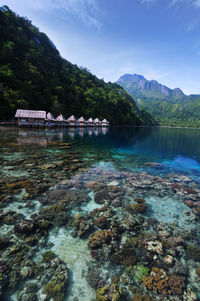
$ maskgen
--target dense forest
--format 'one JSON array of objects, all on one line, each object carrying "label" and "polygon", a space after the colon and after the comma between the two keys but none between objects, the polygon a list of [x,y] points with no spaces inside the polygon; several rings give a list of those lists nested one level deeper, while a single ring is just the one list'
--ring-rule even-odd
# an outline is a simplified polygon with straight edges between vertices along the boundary
[{"label": "dense forest", "polygon": [[151,114],[152,114],[158,123],[158,124],[166,126],[171,126],[192,127],[200,127],[200,97],[194,100],[183,104],[179,103],[172,104],[162,100],[156,99],[144,99],[138,98],[137,101],[138,106],[142,109],[142,108],[146,110]]},{"label": "dense forest", "polygon": [[119,85],[111,83],[106,83],[90,73],[86,68],[81,68],[62,58],[53,43],[45,34],[40,32],[27,18],[19,17],[6,6],[0,7],[0,120],[8,120],[14,117],[15,112],[17,108],[26,109],[34,109],[50,111],[55,115],[62,113],[67,117],[73,114],[79,118],[82,114],[86,118],[92,117],[107,118],[112,124],[129,125],[154,124],[154,121],[150,114],[138,108],[132,97]]},{"label": "dense forest", "polygon": [[133,74],[126,74],[121,76],[117,83],[121,85],[135,100],[140,109],[146,110],[153,115],[158,124],[167,126],[196,127],[200,127],[200,95],[185,95],[179,88],[171,89],[161,84],[154,80],[149,81],[141,75]]}]

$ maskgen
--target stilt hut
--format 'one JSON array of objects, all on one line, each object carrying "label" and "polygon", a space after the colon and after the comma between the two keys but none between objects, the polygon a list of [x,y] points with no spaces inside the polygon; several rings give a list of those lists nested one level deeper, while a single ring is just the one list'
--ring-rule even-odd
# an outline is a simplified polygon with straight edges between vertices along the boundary
[{"label": "stilt hut", "polygon": [[56,122],[56,120],[53,115],[49,112],[47,113],[46,124],[51,126],[52,125]]},{"label": "stilt hut", "polygon": [[28,110],[19,109],[16,111],[15,118],[19,119],[18,120],[18,125],[25,125],[29,126],[39,125],[37,126],[43,125],[45,124],[46,116],[46,111]]},{"label": "stilt hut", "polygon": [[68,122],[69,126],[76,126],[77,124],[77,120],[73,114],[72,116],[70,116],[67,120],[67,124]]},{"label": "stilt hut", "polygon": [[86,121],[83,116],[81,117],[76,121],[78,121],[78,125],[82,127],[86,126]]},{"label": "stilt hut", "polygon": [[100,124],[100,120],[97,118],[95,118],[93,122],[95,126],[99,126]]},{"label": "stilt hut", "polygon": [[105,119],[104,118],[101,122],[101,126],[104,127],[105,127],[109,126],[109,122]]},{"label": "stilt hut", "polygon": [[57,125],[62,126],[66,125],[66,121],[65,117],[61,114],[59,115],[58,115],[56,119],[56,123]]},{"label": "stilt hut", "polygon": [[94,126],[93,120],[94,119],[90,118],[86,121],[86,125],[90,127],[93,126]]}]

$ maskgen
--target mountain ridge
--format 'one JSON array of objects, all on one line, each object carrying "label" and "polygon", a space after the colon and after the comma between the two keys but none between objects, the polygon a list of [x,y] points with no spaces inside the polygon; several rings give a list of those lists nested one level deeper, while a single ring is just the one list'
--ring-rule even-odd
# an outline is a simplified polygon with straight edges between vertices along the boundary
[{"label": "mountain ridge", "polygon": [[139,75],[135,73],[136,74],[125,74],[120,77],[116,83],[123,87],[124,88],[133,96],[138,97],[149,97],[163,99],[171,103],[175,103],[178,101],[188,101],[188,97],[192,96],[195,97],[199,97],[199,95],[186,95],[179,87],[172,89],[162,84],[155,80],[147,80],[143,75]]},{"label": "mountain ridge", "polygon": [[150,113],[160,125],[198,127],[200,127],[200,95],[191,94],[186,96],[180,88],[171,89],[166,86],[161,84],[154,80],[148,81],[143,75],[133,74],[123,74],[116,83],[123,87],[135,100],[140,109],[143,109]]}]

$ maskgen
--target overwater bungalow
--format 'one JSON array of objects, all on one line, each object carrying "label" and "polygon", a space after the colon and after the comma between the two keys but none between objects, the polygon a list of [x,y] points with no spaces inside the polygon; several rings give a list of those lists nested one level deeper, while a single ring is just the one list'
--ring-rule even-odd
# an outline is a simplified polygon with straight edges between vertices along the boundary
[{"label": "overwater bungalow", "polygon": [[23,125],[41,125],[45,125],[46,115],[46,111],[29,110],[19,109],[16,112],[15,117],[18,121],[18,125],[22,126]]},{"label": "overwater bungalow", "polygon": [[99,126],[100,124],[100,120],[97,118],[96,117],[93,121],[93,122],[95,126]]},{"label": "overwater bungalow", "polygon": [[66,121],[65,117],[61,114],[57,116],[56,120],[55,120],[58,125],[66,125]]},{"label": "overwater bungalow", "polygon": [[86,121],[86,125],[89,126],[94,126],[93,120],[94,119],[90,118]]},{"label": "overwater bungalow", "polygon": [[55,117],[49,112],[47,114],[47,119],[46,117],[47,121],[56,121]]},{"label": "overwater bungalow", "polygon": [[46,120],[46,124],[49,125],[53,125],[56,121],[55,117],[49,112],[47,114]]},{"label": "overwater bungalow", "polygon": [[86,126],[86,121],[83,116],[81,117],[76,121],[78,121],[78,125],[82,127],[85,126]]},{"label": "overwater bungalow", "polygon": [[104,118],[101,122],[101,126],[104,127],[105,127],[109,126],[109,122],[105,119]]},{"label": "overwater bungalow", "polygon": [[71,126],[76,126],[77,124],[77,120],[75,116],[74,115],[70,116],[67,120],[67,123]]}]

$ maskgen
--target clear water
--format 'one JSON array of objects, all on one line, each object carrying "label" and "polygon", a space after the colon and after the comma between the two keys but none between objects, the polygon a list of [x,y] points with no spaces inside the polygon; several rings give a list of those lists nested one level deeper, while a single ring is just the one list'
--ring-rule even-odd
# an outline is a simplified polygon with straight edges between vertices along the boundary
[{"label": "clear water", "polygon": [[[88,301],[96,298],[96,291],[87,280],[87,273],[90,268],[97,270],[103,284],[110,286],[112,276],[117,274],[121,277],[127,277],[127,283],[119,282],[119,286],[125,291],[125,295],[119,300],[132,300],[134,293],[147,294],[157,300],[164,300],[162,294],[149,291],[140,283],[131,280],[124,267],[112,265],[109,258],[114,251],[104,246],[98,253],[98,260],[92,257],[88,245],[89,237],[98,229],[93,223],[95,218],[91,218],[91,213],[105,206],[109,207],[113,213],[108,218],[110,223],[116,218],[122,226],[132,215],[135,219],[142,215],[144,221],[140,233],[129,230],[124,230],[123,235],[116,240],[119,250],[128,245],[128,239],[147,236],[164,235],[168,232],[171,237],[181,236],[184,242],[182,254],[169,249],[164,250],[165,255],[173,254],[174,262],[182,263],[189,268],[185,276],[185,297],[169,295],[167,300],[196,300],[200,294],[200,280],[195,271],[200,265],[200,260],[191,258],[185,250],[188,244],[199,247],[200,237],[199,215],[194,211],[200,207],[200,130],[187,129],[153,128],[71,129],[41,131],[0,128],[0,187],[1,191],[0,210],[0,237],[6,237],[10,239],[10,244],[0,248],[0,287],[2,287],[2,300],[31,300],[30,293],[26,293],[26,285],[34,281],[38,284],[37,300],[45,300],[44,287],[54,276],[49,266],[41,263],[41,254],[47,250],[52,250],[61,261],[66,264],[69,272],[69,277],[64,300],[75,301]],[[63,201],[58,192],[64,188],[71,195],[76,195],[73,200],[69,198],[68,222],[63,225],[59,225],[50,220],[52,224],[51,228],[41,234],[37,232],[19,235],[13,228],[22,218],[29,219],[35,218],[33,214],[40,214],[40,210],[54,204],[59,204]],[[82,237],[74,233],[74,227],[78,230],[77,225],[72,227],[74,216],[78,215],[92,227],[88,233]],[[42,267],[43,272],[32,274],[22,277],[20,272],[31,258]],[[133,213],[128,209],[137,197],[145,199],[147,208],[145,213]],[[99,203],[95,199],[96,192],[107,188],[110,192],[110,200],[106,199]],[[191,288],[196,295],[196,299],[186,298],[186,288]],[[9,251],[17,248],[18,243],[28,247],[26,252],[18,251]],[[27,239],[35,236],[37,243],[32,245],[27,243]],[[166,266],[166,270],[169,275],[174,275],[173,267]],[[50,275],[48,281],[41,281],[44,272]],[[135,293],[129,291],[130,282],[135,288]],[[53,191],[57,191],[58,196],[50,197]],[[192,208],[185,204],[189,201],[193,204]],[[151,222],[156,219],[157,226]],[[161,267],[156,260],[155,266]],[[15,285],[10,279],[16,279]],[[99,188],[94,188],[94,182]],[[4,276],[1,281],[1,272]]]}]

